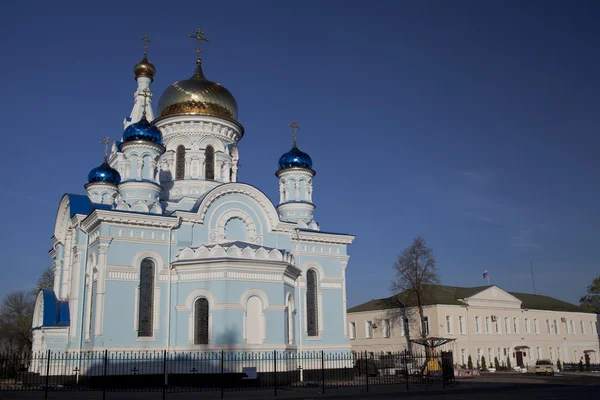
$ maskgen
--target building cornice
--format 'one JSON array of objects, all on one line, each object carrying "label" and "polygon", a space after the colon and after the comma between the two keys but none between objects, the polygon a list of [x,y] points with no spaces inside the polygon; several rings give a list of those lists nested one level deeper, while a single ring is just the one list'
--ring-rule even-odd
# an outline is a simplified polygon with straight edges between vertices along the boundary
[{"label": "building cornice", "polygon": [[106,222],[127,225],[132,225],[144,227],[167,228],[172,227],[177,220],[177,217],[152,214],[142,214],[133,212],[96,209],[91,213],[82,221],[81,226],[88,232],[97,227],[102,222]]}]

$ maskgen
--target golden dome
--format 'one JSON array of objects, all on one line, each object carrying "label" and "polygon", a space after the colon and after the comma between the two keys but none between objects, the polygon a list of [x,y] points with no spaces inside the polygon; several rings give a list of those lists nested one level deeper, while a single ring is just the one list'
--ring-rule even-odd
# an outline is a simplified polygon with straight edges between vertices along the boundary
[{"label": "golden dome", "polygon": [[149,62],[145,55],[142,60],[135,65],[134,70],[135,75],[136,79],[140,77],[149,77],[152,81],[155,74],[156,70],[153,64]]},{"label": "golden dome", "polygon": [[186,80],[176,82],[166,88],[160,97],[158,103],[158,113],[160,117],[171,115],[184,114],[206,115],[222,117],[237,120],[237,102],[231,93],[224,87],[218,83],[207,80],[204,75],[201,67],[201,63],[198,59],[196,69],[194,75],[190,78]]}]

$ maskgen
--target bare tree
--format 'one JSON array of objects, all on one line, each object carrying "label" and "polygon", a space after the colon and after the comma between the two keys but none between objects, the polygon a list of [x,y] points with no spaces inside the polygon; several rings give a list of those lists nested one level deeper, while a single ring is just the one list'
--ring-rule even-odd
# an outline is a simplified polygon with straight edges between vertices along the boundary
[{"label": "bare tree", "polygon": [[405,333],[408,340],[410,335],[408,332],[411,320],[416,320],[419,331],[419,335],[423,338],[427,337],[427,330],[423,311],[423,307],[427,302],[435,285],[440,284],[433,250],[426,245],[425,239],[421,236],[416,236],[413,241],[412,245],[404,250],[393,267],[396,275],[390,289],[396,295],[392,297],[392,305],[396,304],[392,313],[396,313],[396,318],[401,317],[405,324]]},{"label": "bare tree", "polygon": [[54,285],[54,271],[52,267],[48,266],[42,272],[37,282],[36,287],[31,291],[32,295],[37,296],[38,292],[42,289],[53,289]]},{"label": "bare tree", "polygon": [[16,353],[22,353],[30,350],[32,343],[32,333],[31,329],[35,302],[35,298],[27,291],[16,291],[10,293],[5,297],[0,305],[0,338],[1,344],[5,351]]},{"label": "bare tree", "polygon": [[579,301],[581,306],[585,307],[596,312],[600,312],[600,276],[592,280],[592,284],[587,287],[587,295],[581,297]]}]

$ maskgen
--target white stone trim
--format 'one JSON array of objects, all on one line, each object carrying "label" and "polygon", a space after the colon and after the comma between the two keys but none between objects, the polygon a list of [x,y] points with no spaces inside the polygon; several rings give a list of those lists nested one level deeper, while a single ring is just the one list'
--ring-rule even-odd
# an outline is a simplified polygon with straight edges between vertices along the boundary
[{"label": "white stone trim", "polygon": [[[136,269],[139,273],[141,267],[141,263],[145,258],[149,258],[153,260],[155,264],[155,274],[156,275],[165,268],[165,265],[162,256],[154,250],[145,250],[136,254],[133,259],[132,264]],[[156,276],[155,277],[155,282],[158,280]]]},{"label": "white stone trim", "polygon": [[261,299],[262,303],[263,310],[269,308],[269,302],[268,297],[262,290],[253,288],[250,288],[243,293],[240,299],[240,304],[245,308],[248,300],[250,297],[255,296],[259,297]]}]

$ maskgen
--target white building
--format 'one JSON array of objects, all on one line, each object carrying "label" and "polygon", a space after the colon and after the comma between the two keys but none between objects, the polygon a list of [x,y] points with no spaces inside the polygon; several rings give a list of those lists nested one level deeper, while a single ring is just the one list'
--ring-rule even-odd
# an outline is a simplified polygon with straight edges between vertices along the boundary
[{"label": "white building", "polygon": [[[538,359],[550,359],[563,362],[578,362],[589,357],[590,362],[600,362],[598,325],[599,314],[581,307],[547,296],[507,292],[496,286],[488,286],[467,288],[446,286],[432,286],[425,300],[424,313],[425,320],[424,327],[427,336],[456,339],[443,348],[453,351],[455,363],[466,365],[471,354],[473,365],[484,356],[488,365],[497,357],[502,364],[510,356],[512,365],[531,365]],[[373,353],[402,351],[408,348],[407,339],[420,337],[419,321],[414,302],[405,294],[374,300],[348,309],[349,333],[353,350]],[[403,314],[401,304],[407,307]]]}]

